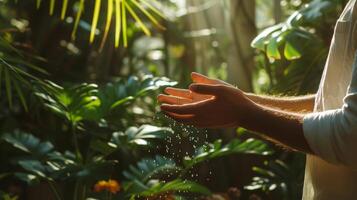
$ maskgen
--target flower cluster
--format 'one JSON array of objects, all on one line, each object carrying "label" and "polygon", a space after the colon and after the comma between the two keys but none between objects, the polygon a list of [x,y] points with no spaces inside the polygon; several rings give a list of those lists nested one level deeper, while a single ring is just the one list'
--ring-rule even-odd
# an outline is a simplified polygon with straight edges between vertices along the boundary
[{"label": "flower cluster", "polygon": [[114,194],[115,194],[120,191],[121,188],[119,183],[115,180],[113,180],[109,179],[108,181],[102,180],[97,182],[94,187],[94,191],[96,192],[100,192],[105,190],[110,192]]}]

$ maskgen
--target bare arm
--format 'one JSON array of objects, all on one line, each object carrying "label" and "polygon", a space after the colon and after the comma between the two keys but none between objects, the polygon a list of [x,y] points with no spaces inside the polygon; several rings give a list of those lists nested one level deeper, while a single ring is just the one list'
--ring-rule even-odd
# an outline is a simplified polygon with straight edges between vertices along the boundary
[{"label": "bare arm", "polygon": [[[160,107],[166,114],[178,121],[199,127],[212,128],[237,127],[239,126],[253,131],[263,133],[268,137],[291,148],[307,153],[312,153],[312,152],[304,136],[303,127],[303,122],[304,114],[292,113],[263,106],[256,103],[251,100],[240,90],[231,86],[222,85],[192,84],[189,90],[204,95],[209,95],[212,97],[198,101],[181,103],[171,102],[167,100],[168,96],[163,96],[159,97],[159,101],[168,104],[164,104]],[[178,97],[169,97],[173,99]]]},{"label": "bare arm", "polygon": [[286,111],[294,112],[299,113],[309,113],[313,111],[315,99],[316,95],[310,95],[298,97],[277,97],[258,95],[250,93],[246,93],[245,95],[251,100],[258,104],[268,107],[269,107]]},{"label": "bare arm", "polygon": [[[299,97],[279,97],[259,95],[254,94],[250,93],[244,93],[249,99],[258,104],[276,109],[293,112],[300,113],[308,113],[313,111],[314,104],[315,100],[315,95],[310,95]],[[234,87],[233,86],[223,81],[217,79],[213,79],[198,73],[193,72],[191,75],[192,80],[194,83],[209,84],[218,84],[230,86]],[[198,94],[191,94],[190,98],[193,98],[193,100],[201,100],[207,98],[204,96],[202,97]],[[171,94],[172,89],[167,91],[168,94]],[[177,95],[177,92],[173,91],[173,95]],[[188,92],[186,89],[186,93]]]},{"label": "bare arm", "polygon": [[312,151],[307,141],[304,136],[303,127],[303,122],[304,114],[292,113],[265,107],[257,104],[248,107],[246,117],[242,118],[241,126],[249,130],[257,132],[262,133],[269,138],[293,149],[298,150],[302,152],[312,154]]}]

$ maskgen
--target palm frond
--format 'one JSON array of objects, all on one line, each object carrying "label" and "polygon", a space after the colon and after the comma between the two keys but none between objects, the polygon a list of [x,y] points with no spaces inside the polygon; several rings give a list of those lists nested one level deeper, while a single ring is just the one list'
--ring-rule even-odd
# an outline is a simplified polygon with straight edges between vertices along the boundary
[{"label": "palm frond", "polygon": [[[109,0],[105,1],[99,0],[95,0],[93,9],[92,10],[91,28],[88,42],[93,43],[98,34],[98,30],[101,30],[101,38],[100,49],[103,49],[103,47],[108,38],[111,27],[112,18],[114,13],[116,21],[114,29],[115,35],[114,39],[116,48],[119,47],[121,37],[122,38],[124,47],[128,47],[128,28],[129,22],[127,12],[134,20],[134,21],[138,26],[146,35],[150,36],[151,32],[147,22],[143,21],[145,19],[160,30],[165,30],[165,27],[158,21],[161,19],[166,19],[162,12],[159,11],[152,3],[159,4],[153,0],[148,1],[146,0]],[[83,12],[86,8],[90,8],[93,1],[77,0],[63,0],[60,9],[60,19],[64,20],[68,13],[70,6],[74,6],[76,11],[72,34],[71,35],[72,40],[75,40],[79,25],[83,17]],[[49,15],[55,15],[57,3],[56,0],[49,0]],[[98,26],[102,16],[106,16],[106,22],[103,28]],[[42,3],[42,0],[35,0],[36,8],[39,9]],[[104,15],[102,9],[105,3],[107,3],[107,8]]]}]

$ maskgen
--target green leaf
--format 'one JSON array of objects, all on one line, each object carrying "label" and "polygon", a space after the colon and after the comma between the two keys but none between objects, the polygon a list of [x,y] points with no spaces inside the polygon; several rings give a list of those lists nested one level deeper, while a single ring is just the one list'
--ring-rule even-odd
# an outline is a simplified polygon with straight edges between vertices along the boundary
[{"label": "green leaf", "polygon": [[190,181],[182,180],[178,179],[167,183],[164,183],[160,182],[156,184],[149,189],[141,193],[141,196],[150,196],[162,194],[168,192],[182,192],[199,193],[205,195],[209,195],[212,193],[207,188],[197,183]]},{"label": "green leaf", "polygon": [[250,139],[243,141],[236,139],[225,145],[222,145],[222,141],[218,140],[211,144],[205,145],[199,148],[198,149],[193,157],[186,157],[184,161],[185,168],[190,168],[196,165],[205,161],[233,154],[249,154],[264,155],[268,155],[272,153],[272,151],[267,145],[267,144],[259,140],[254,139]]},{"label": "green leaf", "polygon": [[78,8],[73,28],[71,35],[71,39],[74,40],[76,39],[76,35],[80,21],[82,14],[84,10],[84,0],[80,0],[78,4]]},{"label": "green leaf", "polygon": [[66,14],[68,7],[68,0],[63,0],[62,7],[61,16],[61,20],[65,19]]},{"label": "green leaf", "polygon": [[53,151],[54,149],[53,145],[49,142],[42,142],[37,138],[30,134],[18,131],[13,132],[15,133],[9,133],[3,134],[1,138],[5,141],[17,148],[25,152],[30,153],[40,158],[46,156],[48,153]]},{"label": "green leaf", "polygon": [[50,0],[50,4],[49,13],[51,15],[53,15],[55,6],[55,0]]},{"label": "green leaf", "polygon": [[144,159],[138,162],[135,166],[131,165],[128,170],[124,171],[123,174],[127,179],[132,181],[136,180],[141,182],[140,183],[143,185],[147,185],[150,180],[164,176],[166,174],[175,174],[179,173],[182,169],[176,165],[174,161],[165,157],[157,156],[153,159]]},{"label": "green leaf", "polygon": [[267,56],[270,58],[277,59],[277,60],[281,59],[281,55],[279,50],[278,41],[277,42],[278,37],[276,36],[277,37],[272,37],[269,41],[268,45],[267,46]]},{"label": "green leaf", "polygon": [[36,160],[21,160],[17,162],[21,167],[35,175],[42,178],[48,179],[50,178],[46,176],[47,170],[45,166],[40,162]]},{"label": "green leaf", "polygon": [[262,51],[266,51],[266,46],[269,42],[271,38],[271,35],[276,32],[282,29],[283,25],[284,24],[280,24],[268,28],[263,31],[252,41],[251,46],[254,48],[256,48]]},{"label": "green leaf", "polygon": [[166,137],[168,134],[172,134],[173,132],[171,129],[167,128],[159,127],[148,125],[143,125],[139,128],[135,127],[130,127],[124,132],[114,132],[113,134],[110,142],[113,147],[117,147],[119,148],[125,146],[150,146],[152,140],[162,139]]},{"label": "green leaf", "polygon": [[14,176],[19,179],[25,182],[30,185],[34,184],[39,182],[39,180],[37,176],[32,174],[24,173],[15,173]]},{"label": "green leaf", "polygon": [[116,20],[115,25],[116,23],[115,28],[115,47],[118,48],[120,43],[120,39],[121,29],[122,26],[121,25],[122,20],[121,17],[121,6],[120,4],[121,0],[115,0],[115,16]]},{"label": "green leaf", "polygon": [[95,0],[95,4],[93,13],[93,17],[92,21],[90,37],[90,43],[93,43],[94,41],[95,36],[97,28],[98,21],[100,12],[101,4],[101,0]]},{"label": "green leaf", "polygon": [[301,58],[301,54],[291,43],[287,41],[285,45],[284,52],[284,56],[289,60],[293,60]]}]

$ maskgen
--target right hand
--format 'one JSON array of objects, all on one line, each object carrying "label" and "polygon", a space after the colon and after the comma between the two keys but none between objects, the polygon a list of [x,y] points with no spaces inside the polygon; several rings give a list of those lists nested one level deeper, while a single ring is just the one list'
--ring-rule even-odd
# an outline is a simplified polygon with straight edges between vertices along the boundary
[{"label": "right hand", "polygon": [[[181,89],[169,87],[165,89],[166,96],[162,94],[158,96],[158,102],[173,105],[180,105],[198,102],[210,99],[214,96],[200,94],[190,91],[192,90],[185,89]],[[205,76],[201,74],[194,72],[191,74],[191,78],[193,82],[194,83],[203,84],[216,85],[220,85],[233,86],[223,81],[216,79],[212,79]]]}]

